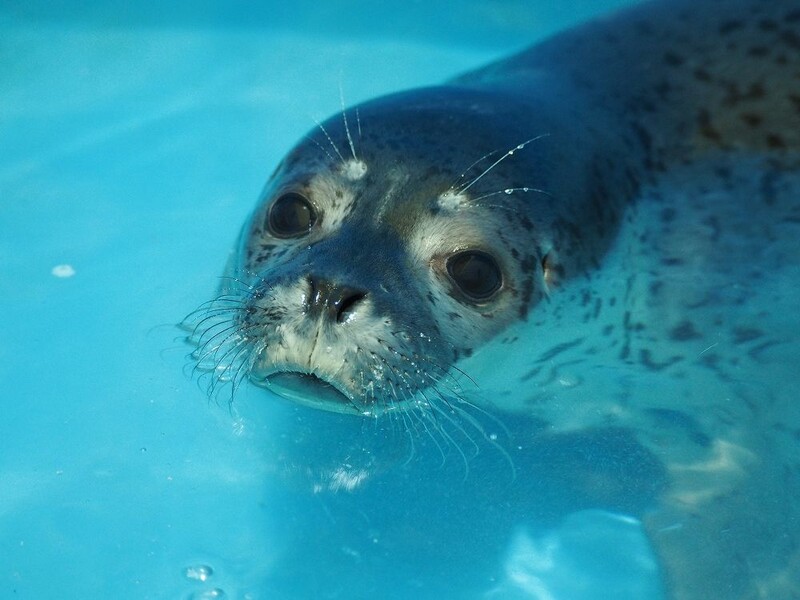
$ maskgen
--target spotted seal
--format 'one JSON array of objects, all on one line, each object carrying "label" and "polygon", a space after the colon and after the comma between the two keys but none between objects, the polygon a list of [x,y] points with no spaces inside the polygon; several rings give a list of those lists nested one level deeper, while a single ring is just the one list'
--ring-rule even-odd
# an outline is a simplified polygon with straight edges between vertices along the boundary
[{"label": "spotted seal", "polygon": [[220,296],[206,309],[195,333],[198,362],[215,370],[219,381],[249,379],[292,399],[323,409],[376,417],[390,413],[430,423],[465,406],[485,406],[501,412],[534,414],[554,432],[609,427],[628,428],[664,465],[671,481],[657,508],[644,521],[663,564],[673,598],[796,598],[800,593],[800,512],[794,500],[800,490],[800,418],[797,401],[800,321],[793,306],[800,277],[800,5],[794,0],[722,0],[697,3],[680,0],[645,4],[561,34],[530,49],[437,86],[392,94],[343,111],[308,134],[275,168],[230,260]]}]

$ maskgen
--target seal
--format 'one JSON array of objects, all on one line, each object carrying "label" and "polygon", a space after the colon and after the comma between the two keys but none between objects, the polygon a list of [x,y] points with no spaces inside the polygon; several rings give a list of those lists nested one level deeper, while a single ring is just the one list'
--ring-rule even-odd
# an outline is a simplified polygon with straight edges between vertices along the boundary
[{"label": "seal", "polygon": [[562,34],[529,49],[440,85],[393,94],[342,111],[308,134],[284,158],[270,178],[230,258],[220,296],[200,311],[193,338],[199,367],[214,370],[216,383],[250,380],[295,401],[321,409],[376,418],[389,413],[432,424],[468,407],[537,415],[553,432],[623,426],[665,463],[671,485],[645,522],[665,569],[672,598],[794,598],[800,596],[800,512],[793,499],[800,490],[800,415],[796,404],[799,320],[790,299],[800,280],[800,8],[795,0],[646,3]]}]

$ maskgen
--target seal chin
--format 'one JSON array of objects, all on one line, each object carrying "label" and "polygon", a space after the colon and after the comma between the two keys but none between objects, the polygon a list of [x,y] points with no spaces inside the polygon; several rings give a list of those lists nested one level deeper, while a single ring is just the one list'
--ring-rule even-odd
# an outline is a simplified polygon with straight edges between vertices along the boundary
[{"label": "seal chin", "polygon": [[361,415],[371,415],[372,411],[360,408],[343,392],[334,385],[313,374],[291,371],[281,371],[259,377],[251,377],[256,384],[264,386],[279,395],[296,403],[331,412]]}]

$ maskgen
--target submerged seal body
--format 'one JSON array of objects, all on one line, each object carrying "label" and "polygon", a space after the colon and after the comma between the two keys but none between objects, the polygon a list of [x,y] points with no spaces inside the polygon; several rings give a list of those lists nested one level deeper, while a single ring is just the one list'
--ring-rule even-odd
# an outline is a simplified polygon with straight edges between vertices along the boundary
[{"label": "submerged seal body", "polygon": [[792,500],[800,489],[800,462],[796,336],[800,329],[791,299],[800,284],[800,5],[794,0],[649,3],[565,33],[521,53],[438,86],[394,94],[346,110],[320,125],[291,150],[271,176],[230,260],[222,291],[197,330],[198,357],[224,379],[250,379],[290,398],[322,409],[372,416],[399,412],[424,421],[462,404],[535,414],[556,431],[609,427],[628,427],[666,466],[671,486],[645,524],[664,563],[670,593],[676,598],[792,598],[800,596],[800,513]]}]

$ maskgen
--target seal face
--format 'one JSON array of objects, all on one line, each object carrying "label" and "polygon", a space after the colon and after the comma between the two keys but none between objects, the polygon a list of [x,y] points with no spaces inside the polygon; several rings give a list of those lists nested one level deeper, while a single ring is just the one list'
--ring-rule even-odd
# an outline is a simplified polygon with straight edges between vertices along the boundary
[{"label": "seal face", "polygon": [[[535,153],[528,150],[545,139],[519,141],[516,134],[496,126],[495,99],[444,88],[407,93],[358,108],[364,136],[349,130],[348,113],[324,123],[288,154],[267,185],[261,201],[244,229],[216,310],[233,321],[233,328],[206,329],[199,350],[227,369],[294,400],[328,410],[374,416],[407,405],[427,407],[461,397],[462,378],[452,369],[457,361],[525,313],[546,294],[547,278],[543,261],[550,238],[540,234],[528,216],[526,205],[536,196],[549,200],[530,175]],[[449,146],[458,130],[469,140],[480,135],[479,150]]]}]

